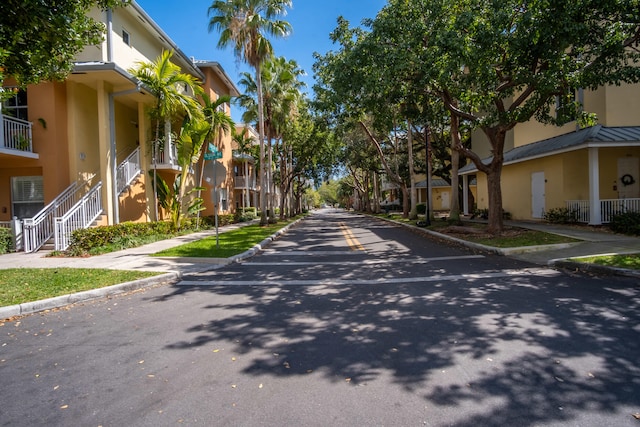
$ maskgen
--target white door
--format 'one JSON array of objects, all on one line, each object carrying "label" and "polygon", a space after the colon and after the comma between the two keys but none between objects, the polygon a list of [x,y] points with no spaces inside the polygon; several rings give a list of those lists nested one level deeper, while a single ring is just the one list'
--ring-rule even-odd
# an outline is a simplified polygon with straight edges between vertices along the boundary
[{"label": "white door", "polygon": [[450,209],[450,193],[445,191],[443,191],[442,193],[441,191],[442,206],[441,206],[443,210],[447,210]]},{"label": "white door", "polygon": [[544,217],[545,207],[545,179],[544,172],[534,172],[531,176],[532,207],[532,211],[531,215],[533,219],[534,218],[540,219]]},{"label": "white door", "polygon": [[618,159],[618,174],[617,178],[618,198],[636,198],[640,197],[640,178],[639,174],[640,170],[640,159],[636,157],[626,157]]}]

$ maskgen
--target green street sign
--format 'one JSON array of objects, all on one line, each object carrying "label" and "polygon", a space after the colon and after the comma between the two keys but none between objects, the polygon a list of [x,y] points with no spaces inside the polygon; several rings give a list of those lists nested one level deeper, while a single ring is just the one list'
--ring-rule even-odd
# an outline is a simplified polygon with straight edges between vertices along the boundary
[{"label": "green street sign", "polygon": [[204,159],[208,161],[209,160],[213,160],[222,158],[222,152],[216,147],[211,143],[208,145],[209,151],[204,154]]}]

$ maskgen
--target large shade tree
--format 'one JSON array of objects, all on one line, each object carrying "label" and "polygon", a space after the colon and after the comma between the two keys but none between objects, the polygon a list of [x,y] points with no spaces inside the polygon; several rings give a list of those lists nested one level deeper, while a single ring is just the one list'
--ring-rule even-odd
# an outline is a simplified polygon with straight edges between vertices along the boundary
[{"label": "large shade tree", "polygon": [[[391,0],[374,24],[373,31],[385,32],[385,43],[393,44],[396,50],[408,53],[408,62],[420,72],[421,86],[439,97],[451,114],[452,138],[458,138],[457,124],[464,120],[485,134],[491,146],[492,158],[484,162],[478,154],[454,140],[454,148],[472,160],[478,169],[487,175],[489,194],[489,228],[496,234],[503,229],[501,181],[506,134],[519,124],[534,119],[546,124],[562,124],[568,117],[577,117],[584,124],[589,124],[593,118],[575,102],[568,102],[578,88],[594,90],[607,84],[635,83],[640,80],[640,53],[637,48],[640,37],[640,8],[637,0],[579,0],[568,2],[505,0],[489,2],[482,0]],[[564,99],[562,114],[555,115],[555,103],[557,98]]]},{"label": "large shade tree", "polygon": [[105,28],[103,24],[94,20],[88,13],[94,7],[105,9],[128,5],[129,0],[42,0],[36,1],[14,0],[3,0],[0,4],[0,87],[4,76],[12,76],[20,85],[33,84],[43,81],[64,79],[73,68],[73,61],[77,54],[87,46],[99,44],[103,41]]},{"label": "large shade tree", "polygon": [[[215,0],[208,10],[211,18],[209,24],[209,31],[217,31],[221,34],[218,43],[219,48],[232,46],[236,57],[243,60],[255,70],[258,93],[258,121],[260,152],[261,178],[263,183],[264,177],[265,155],[264,144],[265,133],[264,128],[261,71],[261,66],[265,59],[272,55],[273,49],[267,36],[274,36],[281,37],[289,34],[291,27],[289,23],[278,18],[287,14],[287,9],[292,6],[292,0]],[[261,224],[267,224],[266,200],[265,186],[261,184]]]}]

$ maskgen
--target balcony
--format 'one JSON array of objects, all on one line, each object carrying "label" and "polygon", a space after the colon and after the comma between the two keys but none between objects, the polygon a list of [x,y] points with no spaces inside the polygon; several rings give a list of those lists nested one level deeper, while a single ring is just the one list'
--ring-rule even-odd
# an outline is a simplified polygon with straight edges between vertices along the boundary
[{"label": "balcony", "polygon": [[0,154],[11,155],[33,158],[37,159],[39,156],[33,152],[32,123],[27,121],[4,115],[0,113],[0,117],[2,125],[2,132],[0,132]]},{"label": "balcony", "polygon": [[175,144],[171,144],[168,151],[164,149],[165,148],[156,151],[155,156],[151,155],[151,169],[170,171],[179,172],[182,170],[178,163],[177,158],[177,150]]},{"label": "balcony", "polygon": [[235,176],[234,183],[235,189],[239,190],[248,189],[252,191],[257,190],[256,182],[256,178],[252,176],[248,177],[242,176]]}]

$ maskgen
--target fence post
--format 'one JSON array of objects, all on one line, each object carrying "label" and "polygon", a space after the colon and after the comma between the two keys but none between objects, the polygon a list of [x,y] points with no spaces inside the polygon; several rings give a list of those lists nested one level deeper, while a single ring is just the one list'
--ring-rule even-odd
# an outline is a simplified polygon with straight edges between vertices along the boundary
[{"label": "fence post", "polygon": [[13,247],[15,251],[23,250],[23,232],[22,223],[15,215],[11,221],[11,227],[13,239]]}]

